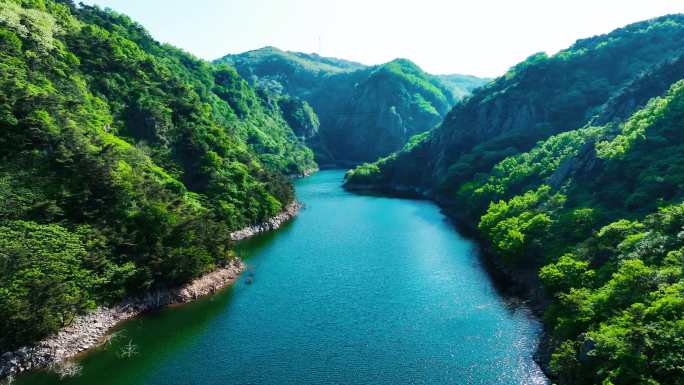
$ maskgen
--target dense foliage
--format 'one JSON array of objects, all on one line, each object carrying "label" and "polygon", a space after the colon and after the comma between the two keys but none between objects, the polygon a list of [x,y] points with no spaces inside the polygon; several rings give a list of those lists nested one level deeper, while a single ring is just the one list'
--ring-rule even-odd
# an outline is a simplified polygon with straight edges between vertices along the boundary
[{"label": "dense foliage", "polygon": [[546,367],[560,384],[684,384],[684,165],[684,80],[684,67],[679,40],[684,32],[684,17],[669,16],[625,27],[610,34],[582,41],[552,58],[536,54],[450,112],[442,126],[415,140],[413,145],[374,163],[363,165],[347,173],[348,187],[417,192],[434,196],[460,224],[474,232],[495,264],[532,290],[545,292],[546,311],[544,317],[550,338]]},{"label": "dense foliage", "polygon": [[404,59],[398,59],[380,66],[367,67],[357,63],[294,52],[286,52],[270,47],[237,55],[229,55],[217,61],[233,64],[244,77],[253,81],[255,85],[273,94],[286,95],[308,101],[320,120],[320,131],[306,140],[314,150],[320,163],[355,163],[372,160],[400,149],[412,135],[425,131],[440,123],[443,117],[455,103],[488,80],[469,76],[457,75],[433,76],[426,73],[413,63]]},{"label": "dense foliage", "polygon": [[304,139],[310,139],[317,135],[320,124],[318,117],[312,107],[305,101],[295,97],[280,97],[278,102],[283,114],[283,116],[291,127],[295,134]]},{"label": "dense foliage", "polygon": [[229,232],[272,216],[293,200],[292,186],[282,173],[297,174],[315,167],[313,156],[287,124],[276,100],[251,88],[230,66],[208,64],[175,48],[155,42],[142,27],[122,15],[88,6],[77,7],[69,1],[37,0],[0,0],[0,235],[0,352],[37,340],[63,326],[77,314],[99,304],[109,303],[140,291],[181,284],[231,259]]},{"label": "dense foliage", "polygon": [[[539,141],[561,132],[580,128],[606,108],[618,114],[627,115],[650,98],[665,91],[656,79],[669,79],[681,65],[666,66],[666,62],[681,56],[684,47],[679,43],[684,36],[684,16],[672,15],[627,26],[608,34],[578,41],[575,45],[550,57],[543,53],[533,55],[501,77],[474,92],[472,96],[452,109],[441,124],[422,145],[415,148],[409,153],[398,153],[395,161],[386,162],[381,173],[377,175],[378,181],[388,185],[410,185],[433,191],[439,195],[450,196],[478,173],[487,171],[506,157],[527,151]],[[613,99],[632,85],[640,86],[641,94],[638,98]],[[610,101],[618,102],[624,109],[618,112]],[[659,69],[662,76],[643,75]],[[668,86],[678,79],[674,79],[664,86]]]}]

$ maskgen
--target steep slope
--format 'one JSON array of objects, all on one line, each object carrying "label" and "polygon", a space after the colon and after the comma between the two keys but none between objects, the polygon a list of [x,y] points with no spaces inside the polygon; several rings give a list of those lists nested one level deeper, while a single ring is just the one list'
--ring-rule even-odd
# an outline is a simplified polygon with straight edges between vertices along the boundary
[{"label": "steep slope", "polygon": [[[539,353],[545,366],[558,384],[681,384],[684,380],[684,269],[684,203],[684,60],[678,43],[684,26],[683,16],[668,16],[626,27],[608,35],[582,41],[560,54],[587,54],[588,47],[613,50],[615,43],[620,49],[575,62],[572,69],[586,76],[580,87],[594,90],[593,83],[604,85],[591,95],[607,95],[599,106],[593,103],[567,104],[569,96],[574,103],[579,93],[572,87],[560,88],[556,95],[546,95],[550,105],[543,106],[534,96],[546,83],[557,84],[564,79],[577,79],[572,73],[563,73],[560,80],[545,77],[529,97],[516,88],[524,80],[514,80],[529,64],[536,75],[552,73],[546,57],[527,62],[480,92],[453,110],[439,129],[415,138],[403,151],[372,164],[366,164],[348,173],[348,187],[386,190],[403,193],[428,194],[439,200],[450,216],[479,239],[490,261],[544,305],[548,339]],[[610,66],[624,81],[609,76],[609,58],[622,61]],[[647,64],[639,51],[645,49],[651,55]],[[521,151],[533,137],[542,139]],[[565,112],[558,116],[541,114],[545,111]],[[511,88],[496,87],[512,80]],[[552,61],[566,70],[565,62]],[[530,127],[525,130],[521,115]],[[509,110],[508,115],[492,114]]]},{"label": "steep slope", "polygon": [[684,36],[683,15],[672,15],[631,25],[608,34],[578,41],[575,45],[551,57],[541,54],[534,55],[485,87],[478,90],[464,102],[455,107],[425,141],[408,152],[404,152],[382,162],[381,173],[373,176],[376,182],[386,186],[409,186],[449,200],[462,184],[479,172],[485,171],[507,156],[529,149],[539,140],[560,132],[579,128],[600,111],[608,100],[637,78],[670,58],[677,57],[684,49],[679,40]]},{"label": "steep slope", "polygon": [[454,75],[438,77],[427,74],[413,63],[402,58],[379,66],[368,67],[355,63],[312,55],[282,51],[269,47],[237,55],[230,55],[218,60],[235,66],[242,76],[252,80],[256,85],[273,93],[284,94],[307,101],[316,113],[320,122],[319,134],[309,139],[308,143],[315,150],[318,162],[346,164],[372,160],[400,149],[412,135],[428,130],[439,123],[450,108],[461,98],[486,80],[468,76]]},{"label": "steep slope", "polygon": [[[478,228],[497,262],[512,269],[528,266],[541,267],[539,275],[546,291],[552,299],[544,317],[550,331],[550,370],[563,384],[590,384],[601,383],[624,384],[642,383],[679,384],[684,378],[684,352],[681,342],[684,337],[684,266],[682,233],[684,226],[684,80],[674,84],[664,96],[655,98],[617,127],[610,125],[588,128],[558,135],[538,145],[531,152],[502,161],[485,183],[477,182],[463,195],[462,204],[476,210],[477,199],[494,191],[504,191],[504,200],[492,201],[479,219]],[[519,175],[526,170],[528,183],[521,188]]]},{"label": "steep slope", "polygon": [[[202,96],[206,95],[207,102],[213,105],[215,119],[255,150],[263,162],[277,170],[295,174],[315,167],[309,150],[293,136],[293,132],[280,115],[276,102],[268,94],[260,93],[253,89],[229,66],[214,66],[193,58],[173,47],[160,45],[152,40],[142,28],[125,17],[112,13],[88,12],[89,8],[84,8],[80,13],[82,18],[107,30],[115,32],[136,43],[147,54],[161,56],[175,64],[175,75]],[[134,78],[122,78],[115,76],[122,71],[134,71],[141,63],[132,58],[112,63],[101,59],[111,54],[108,36],[101,37],[95,32],[86,32],[70,41],[79,52],[83,71],[90,76],[91,87],[108,99],[122,100],[124,104],[120,105],[113,112],[117,121],[121,121],[125,126],[136,125],[137,132],[148,136],[135,138],[147,142],[166,139],[153,137],[161,135],[151,126],[156,126],[157,131],[172,131],[174,127],[167,127],[168,111],[163,112],[145,103],[156,93],[164,92],[166,74],[161,73],[160,68],[152,67],[147,75],[150,81],[142,82]],[[143,120],[148,127],[140,127]],[[122,31],[122,25],[128,29]]]},{"label": "steep slope", "polygon": [[92,7],[77,7],[69,1],[35,0],[0,0],[0,217],[0,352],[35,341],[67,324],[77,314],[148,289],[178,285],[231,261],[229,232],[274,216],[293,201],[292,185],[281,173],[300,173],[315,166],[311,153],[295,136],[273,100],[249,87],[233,68],[205,63],[175,48],[155,42],[143,28],[122,15]]},{"label": "steep slope", "polygon": [[[356,79],[351,85],[350,76],[338,75],[333,77],[335,82],[346,82],[345,89],[333,94],[326,90],[321,91],[321,99],[312,101],[313,107],[319,106],[322,125],[321,130],[325,142],[336,160],[342,160],[353,163],[372,160],[401,148],[411,136],[436,126],[456,101],[454,97],[444,85],[435,78],[428,75],[410,61],[400,59],[353,74]],[[324,106],[326,100],[334,100],[339,102]]]}]

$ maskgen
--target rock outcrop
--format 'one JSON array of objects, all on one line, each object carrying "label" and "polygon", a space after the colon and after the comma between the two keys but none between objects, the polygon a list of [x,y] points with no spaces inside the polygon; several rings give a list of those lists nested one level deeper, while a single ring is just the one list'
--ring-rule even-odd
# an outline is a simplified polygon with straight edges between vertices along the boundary
[{"label": "rock outcrop", "polygon": [[240,230],[231,233],[230,236],[233,241],[239,241],[253,236],[257,234],[277,229],[285,223],[297,215],[302,206],[303,205],[296,201],[287,206],[282,212],[271,218],[267,221],[263,223],[250,226]]}]

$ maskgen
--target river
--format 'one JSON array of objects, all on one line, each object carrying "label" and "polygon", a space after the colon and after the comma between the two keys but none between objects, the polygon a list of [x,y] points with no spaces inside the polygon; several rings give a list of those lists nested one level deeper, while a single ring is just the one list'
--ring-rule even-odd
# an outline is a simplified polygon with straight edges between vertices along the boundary
[{"label": "river", "polygon": [[[498,292],[479,260],[474,243],[460,236],[432,202],[350,194],[341,188],[342,171],[324,171],[296,182],[297,196],[306,206],[297,218],[278,231],[240,244],[238,249],[249,268],[232,288],[194,303],[153,312],[120,325],[112,342],[80,357],[81,375],[61,380],[52,373],[38,372],[20,377],[16,384],[144,385],[295,384],[548,384],[532,357],[542,328],[526,306]],[[122,358],[122,346],[133,345],[137,354]]]}]

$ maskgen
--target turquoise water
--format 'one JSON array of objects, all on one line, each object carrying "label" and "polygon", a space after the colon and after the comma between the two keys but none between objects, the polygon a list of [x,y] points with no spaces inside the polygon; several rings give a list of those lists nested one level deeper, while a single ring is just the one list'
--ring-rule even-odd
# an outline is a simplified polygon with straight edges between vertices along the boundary
[{"label": "turquoise water", "polygon": [[[459,236],[431,202],[356,195],[341,190],[342,171],[326,171],[297,182],[298,197],[307,206],[294,221],[278,231],[240,245],[240,253],[247,258],[249,270],[233,288],[199,302],[150,314],[122,325],[116,341],[81,358],[82,375],[60,382],[54,374],[36,373],[20,378],[19,384],[148,384],[152,385],[221,384],[542,384],[548,383],[532,358],[541,327],[526,308],[500,295],[481,266],[473,243]],[[130,358],[120,358],[121,347],[130,341],[139,353]]]}]

